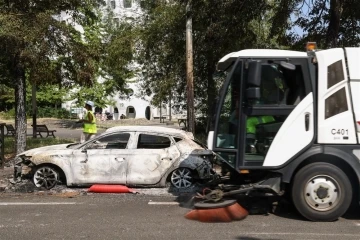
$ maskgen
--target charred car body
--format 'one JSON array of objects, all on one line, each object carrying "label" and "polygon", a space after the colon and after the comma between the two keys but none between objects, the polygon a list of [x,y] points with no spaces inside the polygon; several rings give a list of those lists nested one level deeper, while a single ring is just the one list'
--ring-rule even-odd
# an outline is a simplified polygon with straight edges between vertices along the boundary
[{"label": "charred car body", "polygon": [[196,182],[207,181],[215,176],[211,163],[213,156],[212,151],[205,149],[194,141],[192,134],[181,130],[162,127],[128,126],[112,127],[95,138],[84,143],[65,144],[42,147],[25,151],[17,156],[16,172],[21,173],[22,178],[31,178],[36,186],[50,189],[60,182],[69,186],[89,186],[93,184],[123,184],[129,186],[141,186],[164,187],[171,183],[174,188],[189,188]]}]

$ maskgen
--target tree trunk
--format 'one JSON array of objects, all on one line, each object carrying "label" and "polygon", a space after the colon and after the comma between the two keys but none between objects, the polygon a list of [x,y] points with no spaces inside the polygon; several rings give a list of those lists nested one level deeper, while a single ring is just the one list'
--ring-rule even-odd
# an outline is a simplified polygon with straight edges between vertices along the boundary
[{"label": "tree trunk", "polygon": [[343,10],[344,0],[331,0],[330,5],[329,14],[330,12],[330,18],[326,39],[326,47],[328,48],[332,48],[337,47],[339,31],[340,27],[340,21],[342,14]]},{"label": "tree trunk", "polygon": [[36,95],[36,83],[33,83],[32,88],[32,118],[33,122],[32,120],[33,128],[33,138],[35,138],[37,137],[36,130],[37,120],[36,122],[37,118],[37,112]]},{"label": "tree trunk", "polygon": [[16,132],[15,136],[16,148],[16,155],[26,150],[26,146],[27,124],[26,115],[25,100],[26,94],[25,77],[25,73],[24,68],[19,61],[16,63],[15,76],[15,124]]},{"label": "tree trunk", "polygon": [[194,99],[194,91],[193,68],[193,53],[192,30],[192,25],[191,0],[189,0],[186,7],[186,52],[187,60],[186,64],[187,68],[186,67],[187,75],[187,107],[188,131],[193,133],[194,135],[195,133],[195,122]]}]

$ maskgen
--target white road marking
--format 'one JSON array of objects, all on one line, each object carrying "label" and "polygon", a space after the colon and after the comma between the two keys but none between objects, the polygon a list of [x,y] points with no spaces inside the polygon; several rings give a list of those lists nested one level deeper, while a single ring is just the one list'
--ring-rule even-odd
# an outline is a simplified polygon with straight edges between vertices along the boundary
[{"label": "white road marking", "polygon": [[75,202],[36,202],[38,203],[32,202],[2,202],[1,201],[0,206],[6,206],[17,205],[15,206],[22,205],[71,205],[78,204]]},{"label": "white road marking", "polygon": [[328,233],[330,234],[324,233],[305,233],[303,232],[299,233],[295,233],[277,232],[246,232],[240,234],[249,236],[266,235],[301,235],[318,236],[331,236],[348,237],[360,237],[360,234],[347,234],[343,233],[339,234],[334,234]]},{"label": "white road marking", "polygon": [[148,204],[151,205],[179,205],[179,203],[175,202],[155,202],[149,201]]}]

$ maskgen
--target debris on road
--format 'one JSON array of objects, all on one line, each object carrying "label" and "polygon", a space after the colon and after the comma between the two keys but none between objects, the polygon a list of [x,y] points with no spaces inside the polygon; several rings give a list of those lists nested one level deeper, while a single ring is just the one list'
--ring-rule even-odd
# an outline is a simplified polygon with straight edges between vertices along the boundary
[{"label": "debris on road", "polygon": [[138,193],[132,189],[128,188],[127,186],[121,185],[104,185],[98,184],[96,185],[92,185],[89,189],[88,191],[90,192],[99,193]]}]

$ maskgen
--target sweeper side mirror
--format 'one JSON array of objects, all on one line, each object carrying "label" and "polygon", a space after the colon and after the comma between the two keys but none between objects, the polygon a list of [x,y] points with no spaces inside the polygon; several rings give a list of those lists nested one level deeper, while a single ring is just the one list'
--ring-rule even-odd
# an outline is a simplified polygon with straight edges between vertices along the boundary
[{"label": "sweeper side mirror", "polygon": [[256,100],[260,99],[261,95],[260,90],[261,80],[262,66],[261,62],[257,61],[251,61],[253,62],[249,62],[248,67],[247,87],[246,92],[246,98],[249,100]]},{"label": "sweeper side mirror", "polygon": [[261,81],[262,66],[261,62],[257,61],[253,61],[248,63],[248,72],[247,83],[249,87],[260,87]]}]

